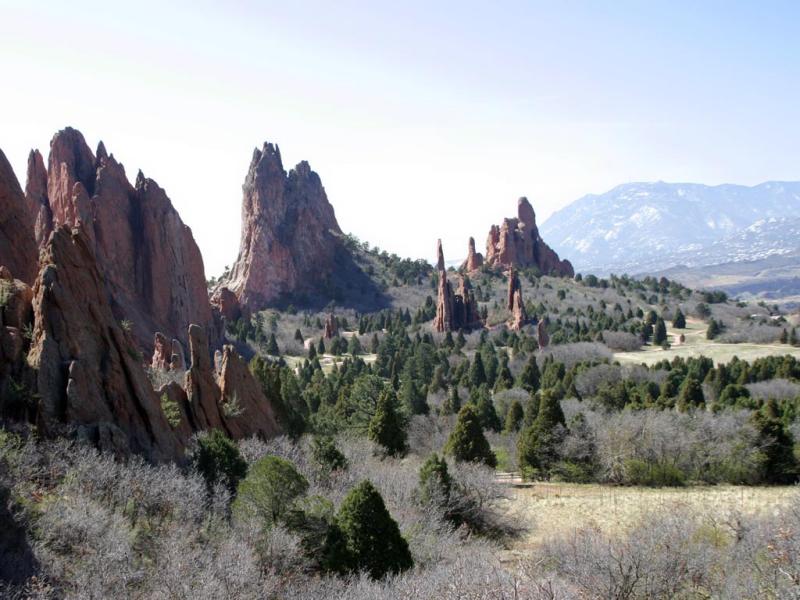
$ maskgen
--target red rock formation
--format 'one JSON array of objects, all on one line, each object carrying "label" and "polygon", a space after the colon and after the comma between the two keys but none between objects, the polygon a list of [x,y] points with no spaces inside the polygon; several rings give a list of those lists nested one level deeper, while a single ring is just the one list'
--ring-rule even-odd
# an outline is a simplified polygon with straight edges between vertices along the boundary
[{"label": "red rock formation", "polygon": [[324,326],[324,334],[325,338],[330,339],[338,335],[338,323],[336,318],[333,313],[329,313],[326,319]]},{"label": "red rock formation", "polygon": [[192,324],[189,332],[191,363],[185,382],[186,402],[184,408],[193,431],[216,428],[226,431],[228,435],[236,439],[256,435],[266,438],[276,435],[280,431],[271,403],[264,395],[260,386],[244,361],[229,344],[223,347],[218,367],[212,366],[207,338],[202,328]]},{"label": "red rock formation", "polygon": [[543,317],[537,325],[537,332],[538,344],[539,350],[542,350],[548,346],[549,342],[549,336],[547,332],[546,327],[545,319]]},{"label": "red rock formation", "polygon": [[534,211],[527,199],[523,197],[518,201],[518,217],[514,219],[505,219],[500,227],[493,225],[489,232],[485,262],[488,266],[503,268],[512,267],[536,267],[544,274],[569,277],[574,276],[574,269],[569,261],[559,259],[558,255],[542,240],[536,224]]},{"label": "red rock formation", "polygon": [[157,397],[145,374],[133,341],[117,320],[110,305],[103,275],[97,265],[90,239],[82,230],[63,227],[54,231],[42,257],[42,268],[34,286],[33,304],[35,323],[28,361],[35,370],[39,398],[37,420],[41,433],[57,434],[63,426],[71,426],[103,448],[119,454],[139,453],[152,460],[167,460],[180,456],[181,447],[167,422]]},{"label": "red rock formation", "polygon": [[21,280],[15,279],[6,267],[0,265],[0,415],[10,418],[26,419],[28,408],[24,402],[20,402],[19,385],[24,382],[24,352],[27,345],[25,331],[32,323],[32,304],[33,294],[31,288]]},{"label": "red rock formation", "polygon": [[512,268],[509,272],[508,279],[507,307],[511,312],[512,316],[508,325],[511,330],[519,330],[526,324],[528,319],[522,296],[522,292],[521,283],[517,274]]},{"label": "red rock formation", "polygon": [[263,394],[261,387],[252,374],[244,360],[236,353],[232,346],[227,345],[223,348],[219,374],[219,381],[225,426],[230,435],[236,439],[257,435],[263,438],[273,437],[280,432],[272,405]]},{"label": "red rock formation", "polygon": [[221,286],[215,290],[211,297],[211,304],[218,309],[222,317],[229,323],[236,321],[243,316],[240,304],[236,295],[226,286]]},{"label": "red rock formation", "polygon": [[25,198],[18,181],[2,150],[0,150],[0,264],[5,266],[21,280],[29,284],[33,283],[38,269],[38,252],[34,238],[32,222]]},{"label": "red rock formation", "polygon": [[161,332],[156,332],[154,339],[154,350],[150,368],[165,371],[170,370],[171,360],[171,345],[166,337]]},{"label": "red rock formation", "polygon": [[171,346],[170,370],[175,371],[182,371],[186,369],[185,356],[183,348],[179,340],[173,338]]},{"label": "red rock formation", "polygon": [[468,255],[461,269],[469,274],[478,270],[482,267],[484,262],[483,255],[475,251],[475,241],[473,237],[470,237],[468,245]]},{"label": "red rock formation", "polygon": [[301,162],[287,174],[283,168],[280,152],[277,146],[265,142],[261,150],[255,150],[243,188],[242,227],[240,250],[228,284],[237,296],[243,309],[251,311],[259,310],[280,297],[299,292],[314,291],[323,276],[333,272],[340,228],[319,177],[306,162]]},{"label": "red rock formation", "polygon": [[69,128],[57,133],[51,142],[47,172],[37,151],[30,155],[28,165],[27,201],[30,214],[36,218],[36,237],[42,244],[50,230],[61,225],[81,223],[112,298],[112,309],[117,319],[130,322],[134,336],[140,347],[150,349],[153,331],[160,331],[169,337],[185,340],[188,323],[199,323],[216,334],[213,315],[208,301],[202,257],[190,230],[181,220],[163,189],[139,173],[134,188],[128,181],[123,166],[107,153],[101,141],[94,156],[79,131]]},{"label": "red rock formation", "polygon": [[447,273],[444,267],[444,261],[441,240],[437,241],[437,252],[438,256],[437,267],[439,277],[437,299],[437,311],[434,319],[433,326],[436,331],[449,331],[470,330],[482,327],[482,322],[478,313],[477,303],[468,281],[462,275],[458,292],[454,294],[452,286],[447,277]]}]

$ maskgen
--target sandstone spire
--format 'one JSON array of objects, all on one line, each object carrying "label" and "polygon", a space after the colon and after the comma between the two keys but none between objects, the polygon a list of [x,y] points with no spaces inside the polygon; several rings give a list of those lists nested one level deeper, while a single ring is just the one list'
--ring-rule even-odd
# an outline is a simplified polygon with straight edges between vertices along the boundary
[{"label": "sandstone spire", "polygon": [[512,267],[509,272],[508,279],[507,308],[511,312],[512,316],[509,322],[509,328],[513,330],[519,330],[526,324],[528,319],[522,296],[522,290],[521,283],[517,274]]},{"label": "sandstone spire", "polygon": [[441,241],[440,239],[437,244],[438,259],[437,264],[438,276],[437,309],[433,324],[435,331],[448,331],[469,330],[482,327],[482,325],[474,295],[466,278],[462,274],[458,292],[454,293],[452,286],[447,277],[447,273],[444,267],[444,259]]},{"label": "sandstone spire", "polygon": [[332,207],[318,176],[304,160],[288,173],[284,172],[279,147],[266,142],[261,150],[255,149],[243,187],[242,224],[240,251],[227,286],[237,295],[242,309],[250,311],[261,309],[275,300],[295,293],[312,291],[319,286],[323,276],[334,271],[341,232]]},{"label": "sandstone spire", "polygon": [[483,264],[483,255],[476,252],[475,245],[475,241],[473,237],[470,237],[468,244],[468,254],[466,260],[462,266],[462,270],[468,273],[476,272]]},{"label": "sandstone spire", "polygon": [[536,267],[544,274],[569,277],[574,276],[574,269],[569,261],[560,259],[556,253],[542,240],[536,224],[534,211],[527,198],[523,197],[518,200],[517,218],[505,218],[500,226],[492,225],[488,236],[485,263],[492,267],[504,268],[511,267]]},{"label": "sandstone spire", "polygon": [[208,299],[202,257],[190,230],[181,220],[163,189],[139,172],[134,188],[128,181],[123,165],[107,152],[102,142],[98,145],[97,156],[93,155],[80,132],[67,127],[53,137],[46,171],[40,152],[34,150],[29,157],[26,193],[29,213],[35,216],[36,239],[43,247],[51,230],[63,225],[83,224],[83,230],[112,299],[111,306],[117,320],[129,322],[139,347],[150,349],[155,331],[163,332],[167,337],[185,340],[188,324],[198,323],[216,333],[215,323]]}]

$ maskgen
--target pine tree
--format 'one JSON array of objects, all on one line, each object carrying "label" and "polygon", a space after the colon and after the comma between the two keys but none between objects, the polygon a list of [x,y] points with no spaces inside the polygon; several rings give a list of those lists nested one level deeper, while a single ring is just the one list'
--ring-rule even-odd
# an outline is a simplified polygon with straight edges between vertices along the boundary
[{"label": "pine tree", "polygon": [[779,339],[780,343],[785,344],[789,343],[789,336],[788,332],[786,328],[784,328]]},{"label": "pine tree", "polygon": [[765,479],[768,483],[781,484],[790,484],[797,482],[798,470],[798,464],[794,454],[794,440],[791,433],[785,429],[777,415],[778,412],[774,400],[769,400],[762,410],[752,415],[751,421],[758,431],[763,455],[763,471]]},{"label": "pine tree", "polygon": [[449,388],[448,396],[442,405],[441,412],[443,415],[456,414],[461,410],[461,401],[458,392],[457,386],[454,385]]},{"label": "pine tree", "polygon": [[496,458],[489,445],[484,435],[479,418],[471,404],[466,404],[459,413],[456,424],[448,439],[444,452],[453,456],[455,460],[463,462],[482,462],[488,466],[495,467],[497,463]]},{"label": "pine tree", "polygon": [[355,570],[366,571],[375,579],[383,578],[387,573],[399,573],[412,567],[413,563],[408,544],[401,534],[398,526],[388,511],[380,494],[369,481],[365,480],[350,491],[345,498],[337,515],[337,524],[342,533]]},{"label": "pine tree", "polygon": [[415,382],[412,369],[408,366],[406,367],[397,396],[409,415],[425,415],[429,413],[430,409],[427,403],[425,395],[418,387]]},{"label": "pine tree", "polygon": [[516,398],[511,404],[507,413],[504,428],[505,433],[513,433],[519,430],[523,420],[524,412],[522,405]]},{"label": "pine tree", "polygon": [[469,377],[470,387],[477,388],[486,383],[486,375],[482,358],[480,352],[476,352],[469,371]]},{"label": "pine tree", "polygon": [[681,310],[678,308],[675,315],[672,323],[674,328],[679,329],[684,329],[686,326],[686,322],[685,317]]},{"label": "pine tree", "polygon": [[797,328],[792,328],[789,338],[789,344],[792,346],[796,346],[800,345],[798,342]]},{"label": "pine tree", "polygon": [[295,340],[302,343],[304,340],[301,330],[299,328],[295,330],[294,338]]},{"label": "pine tree", "polygon": [[350,337],[348,343],[347,352],[354,356],[362,354],[363,350],[358,336],[354,335]]},{"label": "pine tree", "polygon": [[659,346],[663,344],[663,343],[667,341],[667,334],[666,327],[665,323],[663,319],[659,317],[656,322],[654,329],[653,338],[653,346]]},{"label": "pine tree", "polygon": [[535,355],[531,354],[519,377],[519,383],[521,387],[531,393],[535,393],[540,389],[541,381],[541,376],[536,359]]},{"label": "pine tree", "polygon": [[308,482],[296,469],[292,463],[277,456],[267,455],[252,465],[247,475],[238,486],[236,499],[232,506],[233,514],[241,517],[254,517],[262,521],[265,527],[269,527],[283,518],[297,499],[308,490]]},{"label": "pine tree", "polygon": [[514,383],[513,377],[508,366],[508,355],[504,352],[501,356],[499,369],[495,384],[494,391],[497,392],[512,388]]},{"label": "pine tree", "polygon": [[380,395],[375,413],[369,423],[367,435],[369,439],[383,446],[388,454],[393,456],[405,454],[407,435],[405,421],[399,412],[396,405],[397,401],[393,391],[384,390]]},{"label": "pine tree", "polygon": [[247,464],[240,452],[238,446],[221,431],[213,428],[208,434],[199,434],[196,439],[196,446],[189,456],[189,460],[193,467],[204,479],[210,492],[216,483],[222,483],[228,487],[231,492],[235,490],[239,482],[247,474]]},{"label": "pine tree", "polygon": [[323,337],[322,339],[321,337],[318,345],[317,348],[317,354],[321,356],[325,354],[326,350],[326,349]]},{"label": "pine tree", "polygon": [[274,356],[279,356],[280,352],[275,335],[271,333],[265,348],[266,354]]},{"label": "pine tree", "polygon": [[548,477],[558,458],[557,449],[562,435],[565,430],[565,418],[559,402],[551,393],[546,391],[541,394],[539,406],[539,412],[534,423],[523,430],[518,440],[517,447],[517,453],[518,463],[525,477],[541,476]]},{"label": "pine tree", "polygon": [[709,322],[706,334],[706,338],[710,340],[714,339],[718,336],[721,331],[721,327],[719,323],[715,319],[711,318]]},{"label": "pine tree", "polygon": [[679,394],[678,405],[680,409],[685,410],[689,408],[693,408],[703,406],[705,401],[701,383],[694,375],[688,375],[681,386]]},{"label": "pine tree", "polygon": [[425,504],[433,503],[439,505],[444,505],[448,502],[451,490],[452,482],[448,470],[447,463],[434,452],[426,461],[421,468],[419,474],[419,484],[418,491],[420,500]]},{"label": "pine tree", "polygon": [[490,392],[485,384],[472,391],[470,401],[475,407],[476,412],[483,428],[497,432],[499,432],[502,425],[498,416]]}]

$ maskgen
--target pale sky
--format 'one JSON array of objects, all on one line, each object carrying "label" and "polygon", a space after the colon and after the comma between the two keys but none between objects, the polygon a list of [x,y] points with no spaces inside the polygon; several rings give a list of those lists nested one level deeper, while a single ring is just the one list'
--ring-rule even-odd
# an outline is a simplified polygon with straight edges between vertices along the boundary
[{"label": "pale sky", "polygon": [[483,251],[489,225],[515,213],[517,196],[527,195],[541,222],[554,211],[586,193],[601,193],[622,182],[654,180],[752,184],[772,179],[800,179],[800,2],[575,2],[352,2],[95,2],[0,2],[0,144],[24,186],[26,156],[32,146],[46,153],[51,135],[68,124],[82,131],[93,150],[99,140],[123,162],[132,181],[139,169],[163,186],[200,245],[209,277],[235,260],[239,241],[241,188],[253,149],[267,140],[279,144],[287,170],[304,158],[320,175],[342,229],[402,256],[433,258],[436,238],[442,237],[447,260],[464,257],[470,234]]}]

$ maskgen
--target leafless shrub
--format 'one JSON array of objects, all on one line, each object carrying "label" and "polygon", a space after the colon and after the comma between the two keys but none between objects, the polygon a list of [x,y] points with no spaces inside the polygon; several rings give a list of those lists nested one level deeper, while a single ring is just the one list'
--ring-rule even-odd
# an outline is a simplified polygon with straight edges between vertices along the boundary
[{"label": "leafless shrub", "polygon": [[800,397],[800,383],[784,379],[777,378],[771,380],[748,384],[745,386],[750,392],[752,397],[759,399],[794,399]]},{"label": "leafless shrub", "polygon": [[611,360],[612,354],[606,346],[602,344],[594,342],[579,342],[552,346],[546,348],[537,355],[537,362],[541,365],[546,356],[552,356],[555,361],[564,363],[566,368],[570,368],[579,362],[592,361],[602,361]]},{"label": "leafless shrub", "polygon": [[614,350],[621,351],[635,351],[640,349],[642,345],[642,341],[640,336],[626,332],[618,331],[603,331],[602,334],[605,345]]}]

